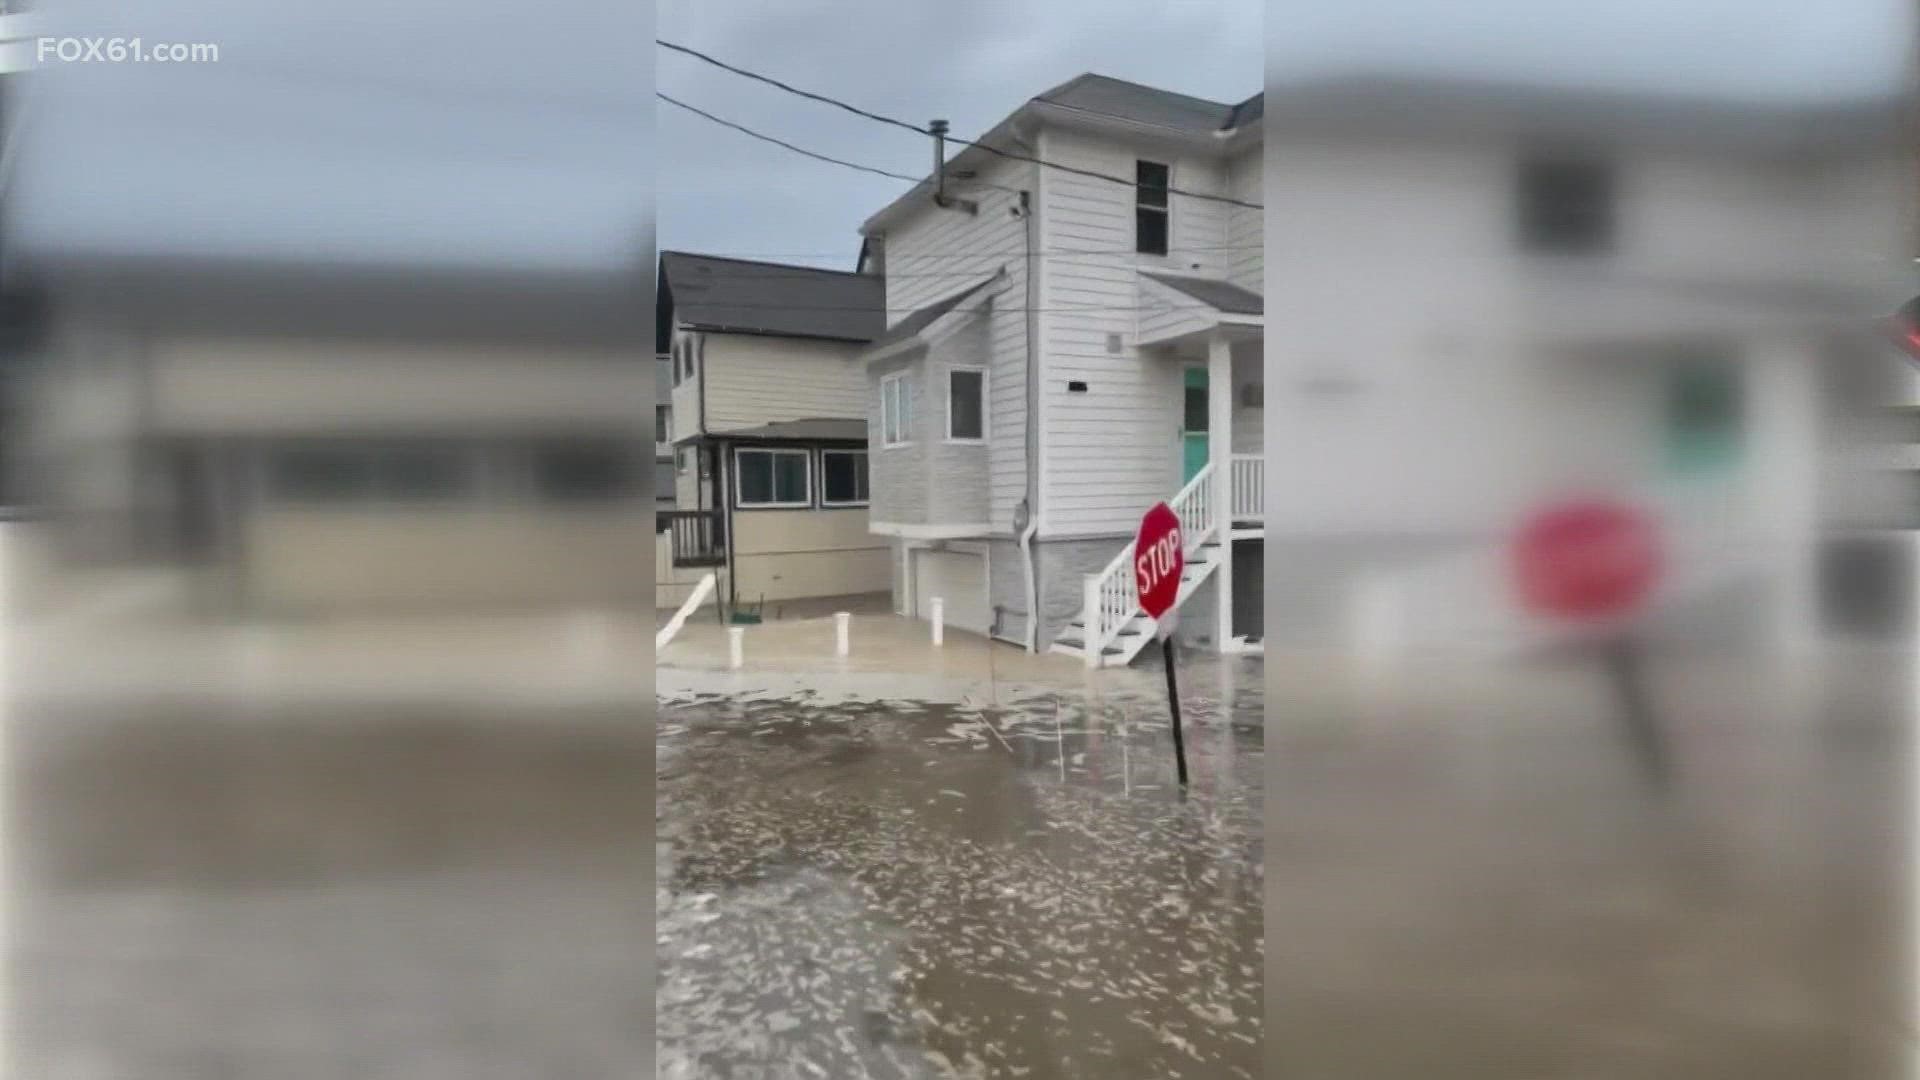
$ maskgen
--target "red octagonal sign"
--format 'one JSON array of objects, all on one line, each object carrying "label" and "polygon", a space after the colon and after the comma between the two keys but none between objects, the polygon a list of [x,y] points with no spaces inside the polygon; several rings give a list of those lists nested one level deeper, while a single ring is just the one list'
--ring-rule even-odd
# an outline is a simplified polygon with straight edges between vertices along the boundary
[{"label": "red octagonal sign", "polygon": [[1534,613],[1570,619],[1604,619],[1630,614],[1645,599],[1660,573],[1661,554],[1654,527],[1644,514],[1625,504],[1603,499],[1580,499],[1554,505],[1530,518],[1519,532],[1513,555],[1521,600]]},{"label": "red octagonal sign", "polygon": [[1155,505],[1143,517],[1136,538],[1134,549],[1135,582],[1141,608],[1154,619],[1159,620],[1174,606],[1184,570],[1184,545],[1179,519],[1167,504],[1163,502]]}]

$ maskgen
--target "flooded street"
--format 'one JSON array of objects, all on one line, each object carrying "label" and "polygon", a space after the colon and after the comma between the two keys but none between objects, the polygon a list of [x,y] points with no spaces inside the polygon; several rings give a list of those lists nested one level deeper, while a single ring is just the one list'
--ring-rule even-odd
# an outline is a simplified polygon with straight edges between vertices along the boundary
[{"label": "flooded street", "polygon": [[1044,692],[944,704],[896,700],[828,703],[804,691],[776,697],[698,693],[662,706],[658,755],[658,1043],[661,1077],[1260,1077],[1263,982],[1261,793],[1264,746],[1257,666],[1230,703],[1196,694],[1185,699],[1191,794],[1179,797],[1164,699],[1130,691],[1089,700],[1084,694]]}]

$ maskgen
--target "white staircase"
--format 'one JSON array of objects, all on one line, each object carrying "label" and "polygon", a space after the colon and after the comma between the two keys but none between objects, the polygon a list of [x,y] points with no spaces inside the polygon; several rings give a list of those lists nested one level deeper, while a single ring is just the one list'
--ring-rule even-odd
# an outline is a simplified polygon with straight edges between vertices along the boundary
[{"label": "white staircase", "polygon": [[[1129,542],[1101,572],[1084,576],[1084,599],[1080,617],[1051,644],[1051,651],[1083,656],[1088,667],[1126,666],[1154,639],[1160,623],[1140,609],[1133,570],[1134,543]],[[1174,607],[1176,613],[1226,558],[1223,518],[1215,504],[1214,467],[1210,464],[1202,468],[1168,504],[1179,519],[1184,546],[1185,566]]]}]

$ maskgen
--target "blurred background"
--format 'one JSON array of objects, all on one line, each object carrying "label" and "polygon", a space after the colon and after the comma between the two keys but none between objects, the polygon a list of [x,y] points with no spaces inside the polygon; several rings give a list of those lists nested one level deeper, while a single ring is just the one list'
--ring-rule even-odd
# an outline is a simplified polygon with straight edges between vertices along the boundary
[{"label": "blurred background", "polygon": [[650,1049],[641,844],[652,759],[646,622],[652,548],[651,79],[648,5],[585,4],[559,10],[423,0],[372,9],[171,1],[9,5],[0,60],[5,145],[0,194],[0,557],[4,578],[10,1076],[630,1076]]},{"label": "blurred background", "polygon": [[[1917,292],[1910,5],[1857,0],[1756,17],[1734,3],[1543,5],[1489,1],[1441,11],[1385,2],[1269,11],[1266,190],[1268,337],[1268,623],[1272,881],[1269,1065],[1287,1076],[1907,1076],[1912,1045],[1908,859],[1916,502],[1915,355],[1896,314]],[[1523,526],[1574,499],[1619,507],[1620,532],[1523,544]],[[1569,585],[1557,607],[1523,588],[1538,568]]]}]

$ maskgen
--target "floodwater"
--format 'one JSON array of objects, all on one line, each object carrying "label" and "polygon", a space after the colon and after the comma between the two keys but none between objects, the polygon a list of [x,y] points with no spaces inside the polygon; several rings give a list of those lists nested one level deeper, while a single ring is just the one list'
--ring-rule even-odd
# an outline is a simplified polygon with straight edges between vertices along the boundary
[{"label": "floodwater", "polygon": [[1261,807],[1263,740],[1260,693],[1250,684],[1228,701],[1183,694],[1191,785],[1181,797],[1163,696],[1045,692],[965,703],[820,701],[803,692],[776,698],[700,694],[662,707],[658,745],[657,1048],[661,1078],[833,1077],[1252,1078],[1262,1075],[1263,968]]},{"label": "floodwater", "polygon": [[647,950],[646,772],[651,754],[644,709],[349,707],[181,698],[177,701],[16,709],[8,724],[8,1075],[46,1080],[317,1080],[346,1077],[470,1080],[634,1076],[649,1055],[650,978],[638,967]]}]

